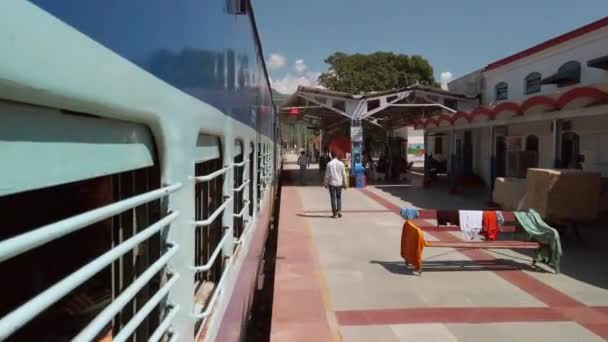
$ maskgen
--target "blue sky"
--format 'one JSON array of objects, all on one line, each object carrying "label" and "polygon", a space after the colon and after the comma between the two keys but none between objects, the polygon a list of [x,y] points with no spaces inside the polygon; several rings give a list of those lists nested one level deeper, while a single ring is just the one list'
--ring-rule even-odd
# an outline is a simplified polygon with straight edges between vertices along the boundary
[{"label": "blue sky", "polygon": [[327,69],[324,59],[335,51],[367,53],[380,50],[408,54],[419,54],[428,59],[434,68],[437,81],[445,72],[457,77],[484,66],[496,60],[608,15],[608,0],[421,0],[417,1],[405,0],[252,0],[273,87],[285,92],[294,90],[298,83],[313,85],[319,73]]}]

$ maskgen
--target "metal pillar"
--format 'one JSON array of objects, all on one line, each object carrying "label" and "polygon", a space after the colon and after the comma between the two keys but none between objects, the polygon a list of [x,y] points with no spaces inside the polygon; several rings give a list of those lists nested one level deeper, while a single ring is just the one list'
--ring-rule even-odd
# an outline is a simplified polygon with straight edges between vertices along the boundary
[{"label": "metal pillar", "polygon": [[428,139],[429,135],[427,131],[423,131],[423,143],[424,159],[423,184],[424,186],[428,185],[429,181],[430,181],[429,174],[430,167],[429,162],[429,150]]},{"label": "metal pillar", "polygon": [[458,179],[457,171],[458,167],[456,157],[456,152],[457,154],[455,143],[455,136],[452,128],[450,132],[449,159],[449,178],[450,190],[449,188],[450,193],[455,193],[457,189],[458,185]]},{"label": "metal pillar", "polygon": [[363,131],[363,129],[360,120],[351,120],[351,175],[354,175],[354,170],[357,163],[361,164],[363,159],[362,156]]},{"label": "metal pillar", "polygon": [[493,190],[494,190],[496,174],[496,131],[495,126],[491,126],[490,129],[490,159],[489,157],[490,163],[490,197],[492,197]]}]

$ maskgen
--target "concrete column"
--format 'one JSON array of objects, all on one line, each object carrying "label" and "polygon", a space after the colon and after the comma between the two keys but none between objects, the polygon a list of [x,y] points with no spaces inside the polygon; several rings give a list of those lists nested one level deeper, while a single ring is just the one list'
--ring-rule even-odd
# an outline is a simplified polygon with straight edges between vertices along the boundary
[{"label": "concrete column", "polygon": [[494,185],[496,176],[496,134],[495,126],[490,126],[490,156],[489,160],[490,164],[490,187],[489,185],[490,193],[490,197],[491,197],[494,189]]}]

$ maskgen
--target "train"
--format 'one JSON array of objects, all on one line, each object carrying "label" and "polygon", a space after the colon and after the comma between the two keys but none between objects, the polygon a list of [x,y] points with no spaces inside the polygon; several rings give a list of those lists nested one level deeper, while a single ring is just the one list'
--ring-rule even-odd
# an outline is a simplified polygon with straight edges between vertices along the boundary
[{"label": "train", "polygon": [[281,167],[281,150],[279,124],[252,6],[250,0],[108,0],[104,1],[6,0],[0,2],[0,210],[0,271],[4,275],[0,295],[0,340],[29,341],[243,341],[274,211]]}]

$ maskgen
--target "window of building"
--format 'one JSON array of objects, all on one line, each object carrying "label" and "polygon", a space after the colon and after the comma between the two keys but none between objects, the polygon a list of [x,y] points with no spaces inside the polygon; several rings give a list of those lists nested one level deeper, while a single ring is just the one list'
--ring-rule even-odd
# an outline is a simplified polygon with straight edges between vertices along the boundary
[{"label": "window of building", "polygon": [[508,84],[505,82],[499,82],[495,87],[495,99],[496,101],[507,100],[508,98]]},{"label": "window of building", "polygon": [[434,152],[437,156],[437,154],[442,154],[443,152],[443,140],[441,136],[436,136],[434,140]]},{"label": "window of building", "polygon": [[540,92],[541,90],[541,81],[542,77],[540,73],[538,72],[531,72],[525,79],[525,93],[526,95]]},{"label": "window of building", "polygon": [[581,73],[581,66],[580,62],[576,61],[570,61],[563,64],[558,70],[558,74],[562,76],[559,82],[557,83],[558,87],[563,87],[575,84],[580,83]]}]

